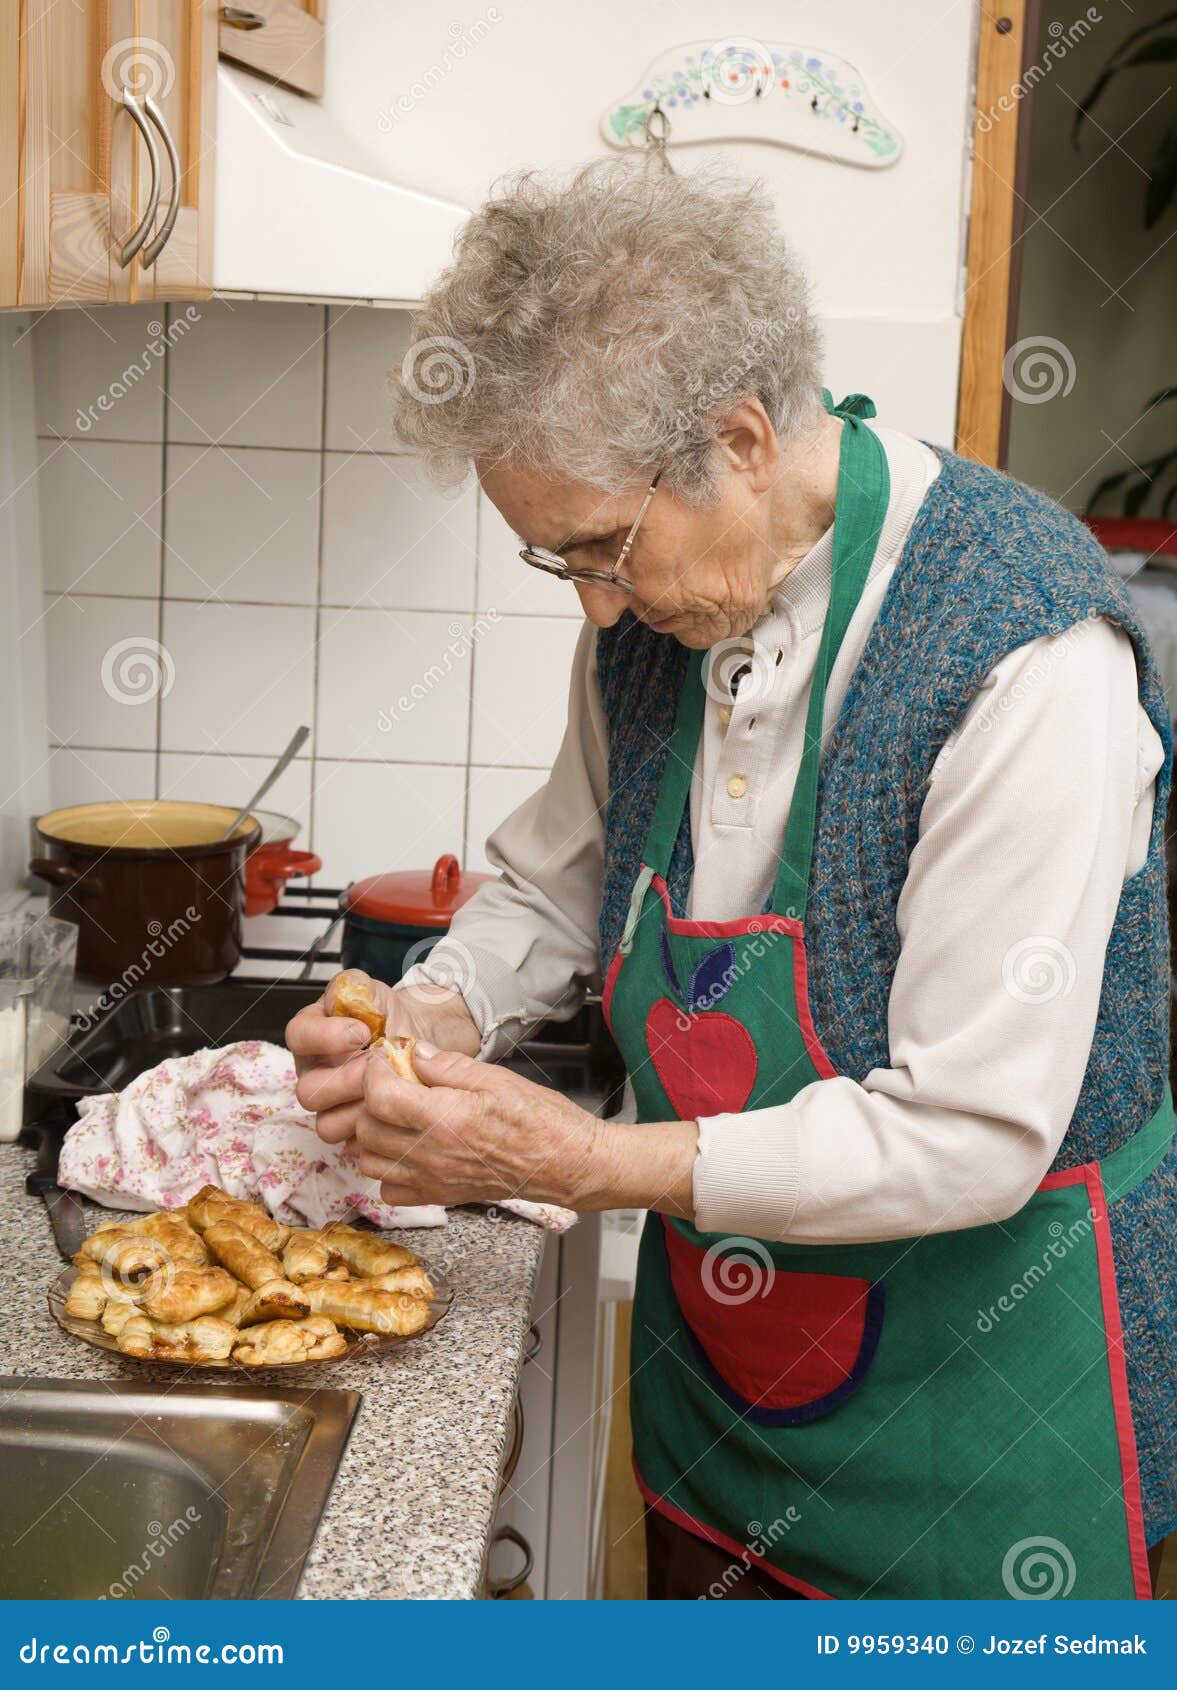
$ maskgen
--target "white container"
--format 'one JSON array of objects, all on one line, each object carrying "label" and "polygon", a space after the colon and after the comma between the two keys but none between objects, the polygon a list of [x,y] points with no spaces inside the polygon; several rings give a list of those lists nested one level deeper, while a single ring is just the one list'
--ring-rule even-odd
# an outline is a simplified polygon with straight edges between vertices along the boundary
[{"label": "white container", "polygon": [[68,1035],[78,931],[76,926],[53,917],[23,913],[0,917],[0,1143],[16,1140],[23,1122],[24,1091],[27,1078],[58,1049]]}]

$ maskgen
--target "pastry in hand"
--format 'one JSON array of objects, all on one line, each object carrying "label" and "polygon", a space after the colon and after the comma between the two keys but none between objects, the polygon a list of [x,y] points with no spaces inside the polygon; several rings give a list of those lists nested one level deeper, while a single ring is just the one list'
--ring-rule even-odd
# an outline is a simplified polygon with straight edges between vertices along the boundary
[{"label": "pastry in hand", "polygon": [[423,1267],[418,1264],[408,1266],[386,1274],[365,1278],[363,1284],[374,1289],[402,1292],[409,1295],[432,1299],[434,1287]]},{"label": "pastry in hand", "polygon": [[143,1359],[185,1360],[195,1362],[227,1359],[240,1335],[231,1324],[212,1316],[203,1316],[189,1322],[173,1324],[154,1321],[139,1312],[127,1321],[118,1336],[119,1351]]},{"label": "pastry in hand", "polygon": [[336,1221],[323,1230],[329,1250],[355,1272],[365,1277],[393,1272],[401,1268],[416,1264],[419,1259],[413,1251],[384,1239],[374,1233],[360,1230]]},{"label": "pastry in hand", "polygon": [[193,1224],[203,1234],[211,1225],[227,1220],[257,1239],[267,1250],[276,1251],[283,1247],[292,1230],[269,1215],[262,1205],[235,1198],[216,1187],[206,1185],[190,1199],[187,1208]]},{"label": "pastry in hand", "polygon": [[413,1054],[415,1047],[415,1039],[405,1036],[396,1036],[376,1039],[371,1048],[385,1058],[398,1076],[409,1083],[420,1085],[425,1083],[416,1072],[413,1062]]},{"label": "pastry in hand", "polygon": [[404,1292],[374,1289],[362,1281],[343,1282],[323,1279],[307,1283],[303,1288],[309,1298],[313,1314],[324,1315],[351,1329],[385,1335],[409,1335],[424,1328],[429,1319],[429,1305],[425,1299]]},{"label": "pastry in hand", "polygon": [[141,1289],[139,1303],[140,1311],[155,1321],[174,1324],[193,1321],[200,1316],[216,1312],[234,1300],[239,1285],[233,1276],[222,1267],[208,1266],[158,1270],[150,1275]]},{"label": "pastry in hand", "polygon": [[268,1282],[251,1292],[242,1310],[238,1325],[245,1328],[264,1322],[282,1319],[299,1319],[310,1314],[310,1305],[308,1299],[298,1286],[286,1280],[279,1279]]},{"label": "pastry in hand", "polygon": [[284,1277],[282,1264],[276,1256],[262,1246],[253,1236],[229,1220],[218,1221],[206,1229],[203,1236],[208,1249],[217,1261],[239,1280],[253,1289]]},{"label": "pastry in hand", "polygon": [[347,1349],[346,1341],[329,1318],[309,1317],[298,1320],[278,1320],[250,1328],[240,1336],[233,1352],[233,1359],[247,1366],[277,1365],[325,1359],[342,1354]]},{"label": "pastry in hand", "polygon": [[367,980],[355,971],[345,970],[334,977],[329,983],[324,996],[324,1011],[330,1016],[344,1016],[359,1020],[368,1028],[373,1039],[379,1039],[384,1033],[385,1017]]}]

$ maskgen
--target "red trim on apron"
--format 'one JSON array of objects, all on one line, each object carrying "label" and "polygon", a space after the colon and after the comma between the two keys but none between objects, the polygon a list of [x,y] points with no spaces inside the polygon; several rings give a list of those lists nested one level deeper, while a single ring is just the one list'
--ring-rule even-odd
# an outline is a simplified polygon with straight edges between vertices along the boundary
[{"label": "red trim on apron", "polygon": [[798,938],[802,936],[802,925],[796,918],[780,916],[772,912],[720,922],[701,922],[673,916],[667,884],[662,875],[654,874],[651,887],[663,901],[669,930],[676,935],[709,938],[721,938],[756,935],[761,933],[780,932]]},{"label": "red trim on apron", "polygon": [[[643,1479],[634,1457],[633,1472],[638,1488],[647,1504],[670,1521],[693,1535],[742,1559],[749,1554],[748,1545],[742,1544],[691,1516],[654,1492]],[[757,1558],[757,1566],[771,1578],[807,1598],[815,1600],[835,1600],[831,1595],[800,1579],[785,1573],[765,1558]]]}]

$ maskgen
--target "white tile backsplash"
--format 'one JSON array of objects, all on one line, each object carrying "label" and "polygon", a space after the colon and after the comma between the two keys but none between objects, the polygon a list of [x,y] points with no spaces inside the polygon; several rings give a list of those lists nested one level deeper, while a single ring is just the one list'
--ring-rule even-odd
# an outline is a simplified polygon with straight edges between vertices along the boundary
[{"label": "white tile backsplash", "polygon": [[41,469],[51,734],[50,790],[55,804],[144,795],[244,804],[299,722],[313,726],[315,736],[263,803],[300,821],[299,843],[324,856],[323,885],[388,870],[427,866],[447,850],[483,869],[485,836],[544,781],[564,727],[569,662],[582,617],[574,591],[523,566],[515,537],[472,481],[456,494],[439,491],[391,437],[387,378],[409,347],[408,314],[362,308],[215,301],[172,309],[167,359],[150,351],[165,313],[142,308],[48,313],[34,330]]},{"label": "white tile backsplash", "polygon": [[319,448],[322,431],[324,309],[320,306],[279,303],[209,301],[200,306],[200,318],[170,349],[168,375],[168,439],[180,442],[303,448]]},{"label": "white tile backsplash", "polygon": [[358,451],[393,451],[401,449],[390,428],[391,402],[387,381],[391,370],[401,365],[409,344],[409,318],[406,312],[356,307],[343,307],[330,309],[327,350],[326,420],[325,445],[330,449],[351,453]]},{"label": "white tile backsplash", "polygon": [[315,819],[311,847],[324,860],[320,881],[326,885],[339,885],[377,873],[430,866],[443,853],[461,854],[466,774],[464,767],[315,761]]},{"label": "white tile backsplash", "polygon": [[316,602],[319,534],[319,453],[296,450],[240,449],[177,445],[167,447],[167,539],[164,586],[167,597],[308,605]]},{"label": "white tile backsplash", "polygon": [[108,440],[160,441],[163,421],[164,313],[161,306],[47,310],[37,321],[33,333],[37,428],[39,433]]},{"label": "white tile backsplash", "polygon": [[492,502],[479,492],[479,570],[477,606],[479,610],[495,609],[501,614],[564,616],[581,619],[583,614],[575,587],[526,564],[518,556],[522,542],[510,529]]},{"label": "white tile backsplash", "polygon": [[48,597],[45,614],[49,729],[51,742],[110,749],[155,749],[157,698],[173,679],[169,658],[158,642],[158,602],[112,597]]},{"label": "white tile backsplash", "polygon": [[51,803],[55,808],[102,801],[152,798],[156,797],[156,757],[152,751],[76,750],[70,748],[57,748],[49,754],[49,787]]},{"label": "white tile backsplash", "polygon": [[251,753],[276,759],[300,723],[312,724],[315,662],[313,609],[167,601],[164,608],[163,640],[175,667],[175,682],[162,707],[161,749],[168,751]]},{"label": "white tile backsplash", "polygon": [[466,847],[463,867],[481,871],[490,870],[484,847],[488,836],[511,814],[546,783],[549,770],[472,766],[469,772]]},{"label": "white tile backsplash", "polygon": [[320,612],[319,693],[317,755],[382,761],[465,764],[469,721],[470,622],[433,614],[376,610],[342,611],[326,608]]},{"label": "white tile backsplash", "polygon": [[160,592],[162,447],[158,444],[44,438],[40,443],[39,491],[44,585],[51,591],[155,597]]},{"label": "white tile backsplash", "polygon": [[343,455],[327,453],[324,484],[322,594],[325,603],[349,606],[369,605],[424,610],[469,610],[475,601],[476,501],[472,488],[456,496],[441,493],[426,480],[415,459],[405,456]]},{"label": "white tile backsplash", "polygon": [[[164,752],[159,759],[159,798],[197,801],[241,807],[259,787],[274,759],[269,757],[212,754],[200,756]],[[300,845],[310,829],[311,762],[309,758],[295,758],[264,798],[261,809],[295,818],[300,825]]]},{"label": "white tile backsplash", "polygon": [[473,764],[548,768],[554,760],[562,738],[567,715],[567,701],[571,661],[582,623],[568,619],[503,616],[490,625],[478,640],[475,656],[471,756]]}]

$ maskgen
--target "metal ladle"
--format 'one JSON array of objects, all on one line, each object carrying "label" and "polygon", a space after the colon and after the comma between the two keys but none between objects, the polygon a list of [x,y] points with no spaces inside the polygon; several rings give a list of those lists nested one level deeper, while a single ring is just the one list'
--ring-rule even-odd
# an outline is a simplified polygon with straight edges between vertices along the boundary
[{"label": "metal ladle", "polygon": [[299,726],[282,754],[266,776],[245,807],[241,809],[219,839],[226,840],[233,836],[242,822],[267,793],[292,760],[310,735],[310,729],[306,726]]}]

